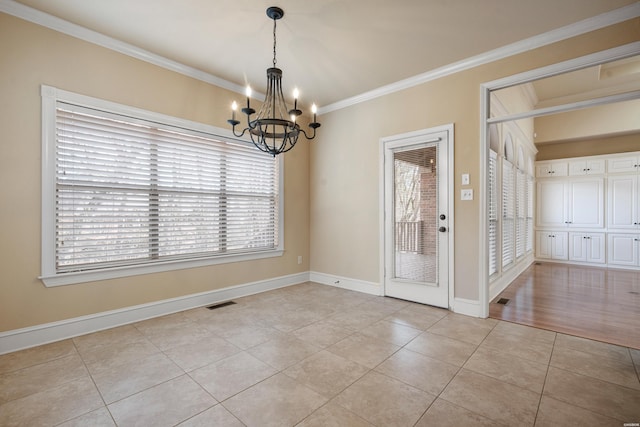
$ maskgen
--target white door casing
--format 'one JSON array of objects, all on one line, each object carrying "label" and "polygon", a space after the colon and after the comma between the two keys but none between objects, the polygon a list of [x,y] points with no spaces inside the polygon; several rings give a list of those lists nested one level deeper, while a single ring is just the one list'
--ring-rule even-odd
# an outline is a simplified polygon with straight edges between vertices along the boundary
[{"label": "white door casing", "polygon": [[[381,280],[384,294],[390,296],[445,308],[452,306],[453,288],[452,252],[453,248],[453,212],[451,192],[453,165],[453,124],[389,137],[381,139],[381,207],[383,214],[381,224]],[[423,207],[413,221],[408,221],[403,193],[407,189],[406,180],[420,187],[420,203]],[[407,169],[415,171],[415,176],[411,175],[407,178],[396,178]],[[422,166],[419,160],[423,155],[426,163]],[[420,242],[420,249],[415,248],[415,240]]]}]

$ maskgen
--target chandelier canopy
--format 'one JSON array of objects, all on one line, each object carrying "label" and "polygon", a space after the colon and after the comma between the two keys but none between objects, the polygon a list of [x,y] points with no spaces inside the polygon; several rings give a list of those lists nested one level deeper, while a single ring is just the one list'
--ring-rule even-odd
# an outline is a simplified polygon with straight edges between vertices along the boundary
[{"label": "chandelier canopy", "polygon": [[267,16],[273,20],[273,67],[267,68],[267,89],[264,102],[260,108],[256,117],[251,118],[256,112],[250,105],[251,89],[248,85],[246,92],[247,100],[246,107],[241,110],[247,117],[247,125],[240,134],[236,132],[236,126],[241,123],[236,118],[237,102],[232,102],[232,118],[227,122],[232,125],[234,136],[241,137],[248,131],[254,145],[259,149],[274,156],[291,150],[297,142],[298,138],[302,133],[308,141],[315,138],[317,128],[321,126],[316,119],[317,110],[315,104],[312,105],[313,121],[308,125],[312,132],[310,136],[295,122],[302,112],[297,106],[299,93],[297,89],[294,90],[294,109],[288,110],[282,91],[282,70],[276,67],[276,22],[284,16],[284,11],[277,7],[269,7],[266,11]]}]

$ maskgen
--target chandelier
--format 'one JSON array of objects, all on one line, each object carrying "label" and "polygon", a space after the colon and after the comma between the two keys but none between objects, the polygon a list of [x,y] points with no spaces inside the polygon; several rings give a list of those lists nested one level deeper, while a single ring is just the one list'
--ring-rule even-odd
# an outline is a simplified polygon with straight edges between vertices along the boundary
[{"label": "chandelier", "polygon": [[227,122],[232,125],[233,133],[236,137],[241,137],[248,131],[254,145],[259,149],[274,156],[291,150],[296,145],[299,135],[303,133],[306,139],[311,140],[315,137],[317,128],[322,125],[316,121],[316,105],[312,104],[313,121],[308,125],[312,132],[310,137],[296,122],[297,118],[303,113],[297,106],[299,93],[297,89],[294,90],[294,109],[288,110],[283,94],[281,82],[282,78],[282,70],[276,67],[276,22],[284,16],[284,11],[277,7],[269,7],[266,11],[267,16],[273,20],[273,67],[267,68],[267,89],[264,102],[260,108],[256,117],[252,119],[252,115],[256,112],[250,105],[251,88],[247,85],[246,96],[246,107],[241,110],[247,117],[247,125],[240,134],[236,132],[236,126],[241,123],[236,118],[237,103],[233,100],[232,107],[232,118]]}]

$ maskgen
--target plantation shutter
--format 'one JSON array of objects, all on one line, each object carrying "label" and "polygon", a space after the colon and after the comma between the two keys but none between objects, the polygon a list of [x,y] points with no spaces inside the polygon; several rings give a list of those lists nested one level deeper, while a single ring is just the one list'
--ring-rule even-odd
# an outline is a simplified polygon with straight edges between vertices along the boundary
[{"label": "plantation shutter", "polygon": [[525,252],[526,224],[526,204],[527,200],[526,195],[526,190],[527,186],[525,173],[517,168],[516,173],[516,191],[515,195],[516,201],[516,258],[519,258],[523,256]]},{"label": "plantation shutter", "polygon": [[219,139],[211,135],[59,102],[56,111],[56,223],[55,252],[57,272],[82,271],[101,268],[270,250],[278,246],[279,173],[277,160],[241,143]]},{"label": "plantation shutter", "polygon": [[533,249],[533,223],[534,201],[534,179],[531,175],[527,175],[527,182],[526,195],[527,199],[526,214],[526,236],[525,249],[527,253],[531,252]]},{"label": "plantation shutter", "polygon": [[503,158],[502,183],[502,269],[514,262],[514,212],[515,208],[514,204],[515,200],[514,193],[515,193],[513,165],[507,160]]},{"label": "plantation shutter", "polygon": [[489,258],[489,276],[496,274],[498,267],[498,222],[499,218],[498,213],[497,160],[497,155],[494,151],[490,151],[488,176],[489,180],[489,201],[488,224]]}]

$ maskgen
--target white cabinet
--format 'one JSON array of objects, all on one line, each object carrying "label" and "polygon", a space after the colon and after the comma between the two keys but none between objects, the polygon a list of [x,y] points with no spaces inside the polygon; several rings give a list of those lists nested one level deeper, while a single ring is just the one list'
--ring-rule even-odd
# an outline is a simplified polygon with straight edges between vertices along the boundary
[{"label": "white cabinet", "polygon": [[604,159],[590,159],[588,160],[577,160],[569,162],[569,176],[575,176],[590,175],[605,174],[605,165],[606,163]]},{"label": "white cabinet", "polygon": [[634,229],[640,227],[640,192],[639,187],[640,179],[636,174],[628,175],[612,176],[608,178],[608,227],[614,229]]},{"label": "white cabinet", "polygon": [[539,162],[536,166],[536,177],[562,177],[568,175],[568,166],[567,162]]},{"label": "white cabinet", "polygon": [[585,233],[569,232],[569,253],[568,257],[569,261],[596,263],[606,263],[605,250],[605,233]]},{"label": "white cabinet", "polygon": [[568,260],[568,251],[567,232],[545,231],[536,231],[536,257],[543,259]]},{"label": "white cabinet", "polygon": [[604,224],[604,179],[600,177],[592,177],[594,178],[546,180],[539,181],[537,187],[537,226],[547,228],[562,228],[566,227],[581,228],[602,228]]},{"label": "white cabinet", "polygon": [[636,234],[609,233],[608,238],[607,262],[612,265],[628,266],[635,267],[639,266],[638,249],[640,242],[640,235]]},{"label": "white cabinet", "polygon": [[607,159],[607,167],[608,173],[631,173],[640,171],[640,156],[636,155],[635,156],[615,157]]}]

